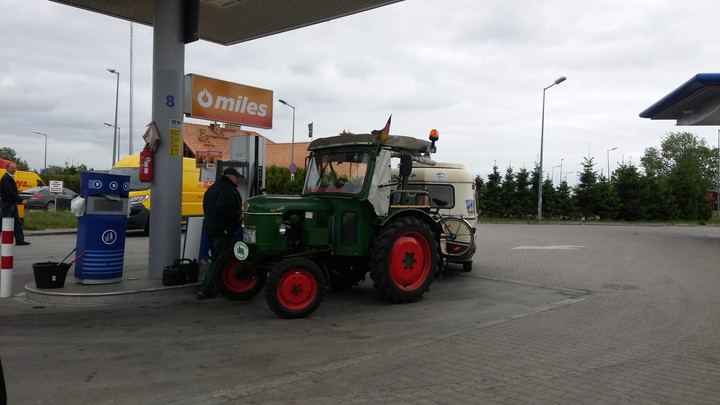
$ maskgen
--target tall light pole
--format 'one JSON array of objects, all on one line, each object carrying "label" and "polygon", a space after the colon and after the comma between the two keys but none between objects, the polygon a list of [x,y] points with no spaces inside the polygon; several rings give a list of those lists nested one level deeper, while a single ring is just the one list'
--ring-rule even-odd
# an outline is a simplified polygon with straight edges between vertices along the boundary
[{"label": "tall light pole", "polygon": [[[279,98],[279,102],[293,109],[293,114],[292,134],[291,153],[291,165],[295,163],[294,160],[294,145],[295,123],[295,107],[291,105],[284,100]],[[291,178],[294,179],[294,173],[291,173]]]},{"label": "tall light pole", "polygon": [[118,129],[117,125],[118,115],[119,86],[119,77],[120,73],[114,69],[108,67],[107,71],[111,73],[116,74],[117,78],[116,91],[115,117],[113,141],[113,151],[112,166],[114,166],[116,162],[117,149],[118,143]]},{"label": "tall light pole", "polygon": [[609,152],[612,151],[619,149],[617,148],[619,147],[614,147],[612,148],[607,150],[607,172],[608,182],[611,178],[610,171],[610,165]]},{"label": "tall light pole", "polygon": [[539,165],[538,188],[538,221],[541,222],[542,220],[542,199],[543,167],[543,154],[544,132],[545,99],[546,90],[553,86],[561,83],[566,80],[566,76],[562,76],[554,81],[554,83],[544,88],[543,89],[542,113],[541,128],[541,139],[540,160]]},{"label": "tall light pole", "polygon": [[551,173],[551,177],[553,185],[554,188],[554,170],[555,168],[559,168],[561,167],[559,164],[558,166],[554,166],[552,169]]},{"label": "tall light pole", "polygon": [[47,168],[47,134],[34,130],[33,132],[36,134],[41,135],[45,137],[45,146],[44,153],[45,151],[44,158],[44,170],[48,169]]},{"label": "tall light pole", "polygon": [[[117,143],[117,148],[115,149],[114,147],[114,151],[116,150],[116,154],[115,152],[114,157],[116,160],[119,160],[120,153],[119,142],[119,137],[118,135]],[[110,127],[116,128],[116,130],[118,133],[119,135],[120,129],[120,127],[114,127],[116,126],[112,124],[107,122],[104,122],[104,124]]]}]

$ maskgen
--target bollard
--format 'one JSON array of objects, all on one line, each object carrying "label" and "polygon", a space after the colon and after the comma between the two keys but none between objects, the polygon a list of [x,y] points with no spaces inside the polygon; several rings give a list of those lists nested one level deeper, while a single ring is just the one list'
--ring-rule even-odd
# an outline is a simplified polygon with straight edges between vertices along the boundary
[{"label": "bollard", "polygon": [[14,245],[14,217],[4,217],[2,220],[2,234],[1,238],[2,244],[0,248],[0,253],[1,257],[0,262],[0,298],[6,298],[12,296],[12,285]]}]

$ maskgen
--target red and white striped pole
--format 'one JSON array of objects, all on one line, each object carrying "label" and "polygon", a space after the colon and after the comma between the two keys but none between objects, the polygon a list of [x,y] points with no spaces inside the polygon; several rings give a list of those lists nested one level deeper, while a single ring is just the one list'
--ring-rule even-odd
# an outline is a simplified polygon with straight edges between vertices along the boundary
[{"label": "red and white striped pole", "polygon": [[14,217],[4,217],[2,220],[2,237],[1,235],[2,244],[0,250],[1,257],[0,262],[0,298],[4,298],[11,297],[12,293],[13,258],[14,252]]}]

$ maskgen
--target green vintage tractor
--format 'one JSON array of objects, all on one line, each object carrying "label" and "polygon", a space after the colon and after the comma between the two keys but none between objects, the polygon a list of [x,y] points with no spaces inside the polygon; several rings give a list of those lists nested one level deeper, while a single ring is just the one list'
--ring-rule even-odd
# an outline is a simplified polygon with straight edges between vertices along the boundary
[{"label": "green vintage tractor", "polygon": [[[218,292],[229,300],[249,300],[264,289],[268,306],[282,318],[303,318],[314,312],[321,304],[327,288],[348,288],[359,284],[369,274],[375,289],[383,299],[391,303],[406,303],[419,300],[429,288],[442,261],[440,249],[440,228],[431,214],[427,192],[406,189],[413,162],[431,163],[430,154],[434,152],[437,131],[431,132],[431,142],[405,136],[390,136],[382,141],[377,130],[372,134],[346,134],[313,140],[309,146],[303,194],[295,196],[254,196],[244,203],[244,227],[243,242],[237,242],[233,250],[221,254],[215,267],[214,278]],[[391,175],[392,159],[399,160],[398,176]]]}]

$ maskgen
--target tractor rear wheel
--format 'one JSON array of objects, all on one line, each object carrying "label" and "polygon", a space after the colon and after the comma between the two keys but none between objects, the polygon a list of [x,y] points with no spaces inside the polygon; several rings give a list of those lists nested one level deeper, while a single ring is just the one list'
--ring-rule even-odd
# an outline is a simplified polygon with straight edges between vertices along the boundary
[{"label": "tractor rear wheel", "polygon": [[265,290],[266,301],[271,309],[282,318],[304,318],[313,313],[320,305],[324,297],[327,283],[325,275],[318,265],[306,258],[297,257],[282,260],[270,272]]},{"label": "tractor rear wheel", "polygon": [[383,299],[392,303],[406,303],[420,300],[433,280],[438,262],[438,250],[433,233],[427,224],[418,218],[404,217],[391,222],[376,237],[370,260],[371,276],[374,282],[374,287]]},{"label": "tractor rear wheel", "polygon": [[228,250],[219,255],[216,263],[213,263],[213,279],[215,287],[218,293],[227,299],[233,301],[240,301],[249,300],[256,296],[264,288],[267,278],[267,271],[259,269],[251,263],[239,261],[235,256],[233,250]]}]

